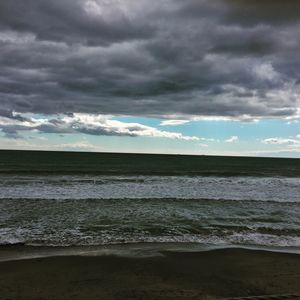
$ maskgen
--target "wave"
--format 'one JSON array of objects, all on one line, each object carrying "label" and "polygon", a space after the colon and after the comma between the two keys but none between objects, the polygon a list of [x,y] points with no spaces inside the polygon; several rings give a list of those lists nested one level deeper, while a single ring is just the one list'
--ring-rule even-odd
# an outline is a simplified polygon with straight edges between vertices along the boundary
[{"label": "wave", "polygon": [[178,198],[174,197],[152,197],[146,198],[148,197],[141,198],[127,197],[117,198],[113,197],[97,198],[53,198],[29,197],[21,197],[19,198],[0,196],[0,201],[23,201],[27,200],[38,201],[55,201],[59,202],[84,201],[90,202],[109,201],[129,201],[127,200],[134,201],[145,202],[149,201],[174,202],[180,202],[199,201],[208,203],[212,203],[214,202],[220,204],[223,202],[225,203],[229,202],[239,202],[245,204],[255,202],[280,203],[288,205],[293,205],[296,203],[300,203],[300,199],[293,200],[275,199],[257,199],[253,198],[249,199],[237,199],[215,198],[197,198],[185,197],[187,198],[182,197]]},{"label": "wave", "polygon": [[51,247],[89,246],[106,246],[122,244],[123,245],[141,243],[154,243],[163,244],[176,243],[181,244],[192,243],[199,246],[224,247],[245,246],[283,247],[295,247],[300,249],[300,236],[278,236],[270,234],[254,233],[235,233],[230,235],[221,237],[222,236],[199,236],[195,235],[173,236],[145,237],[137,237],[129,239],[125,239],[120,237],[112,240],[78,240],[74,239],[66,240],[26,240],[28,241],[14,239],[13,240],[0,238],[0,246],[10,247],[11,246],[25,246],[40,247],[44,246]]},{"label": "wave", "polygon": [[295,178],[300,177],[299,169],[291,170],[283,170],[278,169],[270,172],[266,171],[257,170],[239,171],[229,171],[219,170],[203,171],[199,170],[195,171],[191,170],[179,171],[181,170],[163,171],[158,170],[154,171],[149,170],[137,171],[119,170],[121,169],[103,171],[97,170],[77,169],[73,171],[72,170],[62,169],[50,170],[52,169],[37,169],[39,170],[31,169],[10,169],[0,168],[0,175],[68,175],[98,175],[117,176],[121,175],[128,176],[186,176],[225,177],[236,177],[240,176],[255,177],[272,177],[276,176],[281,177]]},{"label": "wave", "polygon": [[13,180],[9,180],[5,179],[1,181],[1,186],[5,186],[26,185],[37,184],[57,185],[61,186],[62,185],[89,184],[98,185],[110,184],[127,183],[144,183],[148,180],[147,179],[137,178],[114,178],[92,179],[65,179],[61,178],[55,179],[47,178],[43,179],[29,178],[25,178],[22,180],[23,179]]}]

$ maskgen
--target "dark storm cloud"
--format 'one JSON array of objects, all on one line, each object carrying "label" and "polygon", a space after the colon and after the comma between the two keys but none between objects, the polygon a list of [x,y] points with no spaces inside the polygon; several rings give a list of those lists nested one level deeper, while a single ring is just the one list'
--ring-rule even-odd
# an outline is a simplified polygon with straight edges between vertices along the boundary
[{"label": "dark storm cloud", "polygon": [[299,1],[293,0],[281,1],[259,0],[192,0],[186,1],[172,0],[151,2],[142,0],[137,1],[121,0],[108,1],[94,0],[39,0],[1,0],[0,5],[0,96],[1,110],[8,112],[62,114],[76,112],[98,114],[160,116],[215,116],[239,118],[280,117],[297,117],[299,104],[300,32]]},{"label": "dark storm cloud", "polygon": [[93,14],[97,8],[93,1],[72,0],[54,1],[47,1],[25,0],[21,1],[15,0],[11,1],[10,0],[1,1],[0,8],[1,27],[4,29],[10,29],[22,32],[33,32],[39,40],[60,41],[71,43],[85,43],[91,45],[95,45],[99,44],[106,45],[115,42],[126,40],[147,38],[153,34],[153,28],[145,23],[134,23],[116,6],[111,7],[107,4],[102,3],[103,10],[106,10],[111,16],[101,16],[101,14]]},{"label": "dark storm cloud", "polygon": [[300,19],[299,11],[300,9],[300,4],[298,0],[289,0],[285,1],[279,0],[226,0],[229,6],[230,11],[229,12],[229,22],[236,21],[245,25],[254,25],[258,23],[273,24],[284,24],[298,22]]}]

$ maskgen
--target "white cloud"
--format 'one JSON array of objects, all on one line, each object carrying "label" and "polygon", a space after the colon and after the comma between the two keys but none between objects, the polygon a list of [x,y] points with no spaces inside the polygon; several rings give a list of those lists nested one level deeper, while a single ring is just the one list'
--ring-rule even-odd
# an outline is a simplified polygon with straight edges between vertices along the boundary
[{"label": "white cloud", "polygon": [[274,70],[272,64],[268,63],[264,63],[259,65],[254,66],[253,71],[258,78],[262,80],[269,81],[278,81],[280,78],[280,76],[278,72]]},{"label": "white cloud", "polygon": [[197,144],[201,147],[208,147],[208,145],[203,143]]},{"label": "white cloud", "polygon": [[299,120],[291,120],[293,121],[288,121],[286,124],[288,125],[295,124],[299,123]]},{"label": "white cloud", "polygon": [[166,120],[164,121],[163,121],[159,124],[162,126],[173,126],[185,124],[190,122],[187,120]]},{"label": "white cloud", "polygon": [[71,150],[90,151],[99,151],[103,150],[103,148],[99,146],[94,145],[86,141],[80,141],[73,143],[69,143],[54,145],[52,145],[52,148],[56,149],[67,150]]},{"label": "white cloud", "polygon": [[283,144],[290,145],[295,145],[300,144],[300,141],[294,139],[282,138],[275,137],[273,138],[269,138],[262,140],[262,143],[272,145],[285,145]]},{"label": "white cloud", "polygon": [[230,138],[225,140],[225,142],[230,143],[234,143],[239,141],[239,140],[238,136],[231,136]]},{"label": "white cloud", "polygon": [[148,137],[163,138],[176,139],[190,141],[199,141],[201,138],[194,136],[186,136],[178,132],[163,131],[156,128],[138,123],[128,123],[115,120],[110,116],[87,114],[76,113],[69,116],[58,116],[40,119],[33,116],[29,117],[28,116],[24,117],[20,114],[16,114],[12,117],[0,117],[0,127],[7,136],[17,137],[20,131],[35,131],[47,133],[62,133],[66,134],[71,133],[80,133],[92,135],[128,136],[135,137]]},{"label": "white cloud", "polygon": [[[201,116],[199,115],[191,117],[191,120],[196,121],[216,121],[214,122],[223,121],[233,121],[247,123],[251,123],[255,122],[256,123],[260,121],[260,118],[251,116],[248,114],[240,114],[242,115],[231,117],[233,116],[226,116],[228,117],[222,116]],[[224,86],[224,90],[237,89],[237,88],[232,85],[226,85],[228,86]]]},{"label": "white cloud", "polygon": [[297,135],[294,139],[292,138],[284,138],[278,137],[268,138],[261,141],[263,144],[277,146],[275,145],[280,146],[285,148],[278,149],[278,148],[274,151],[285,153],[283,152],[289,153],[287,152],[299,153],[300,151],[300,135]]},{"label": "white cloud", "polygon": [[212,138],[200,138],[201,141],[211,142],[215,142],[216,140]]},{"label": "white cloud", "polygon": [[[47,139],[41,139],[38,137],[34,137],[34,139],[15,139],[1,138],[1,149],[8,149],[31,150],[45,150],[60,151],[64,150],[73,151],[92,151],[94,152],[103,151],[103,148],[100,146],[94,145],[86,141],[78,141],[70,143],[58,144],[54,144],[50,143]],[[39,142],[35,142],[36,139]]]}]

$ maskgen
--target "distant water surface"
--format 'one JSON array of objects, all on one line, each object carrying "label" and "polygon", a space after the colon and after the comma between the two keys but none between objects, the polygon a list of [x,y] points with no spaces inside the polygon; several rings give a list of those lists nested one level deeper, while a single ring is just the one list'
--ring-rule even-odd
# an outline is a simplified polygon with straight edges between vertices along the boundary
[{"label": "distant water surface", "polygon": [[15,174],[0,174],[0,244],[16,243],[20,242],[30,245],[54,245],[58,246],[77,245],[103,245],[119,243],[154,242],[192,242],[219,246],[244,245],[284,247],[300,247],[300,177],[264,176],[179,176],[125,175],[100,175],[86,174],[52,175],[13,173]]}]

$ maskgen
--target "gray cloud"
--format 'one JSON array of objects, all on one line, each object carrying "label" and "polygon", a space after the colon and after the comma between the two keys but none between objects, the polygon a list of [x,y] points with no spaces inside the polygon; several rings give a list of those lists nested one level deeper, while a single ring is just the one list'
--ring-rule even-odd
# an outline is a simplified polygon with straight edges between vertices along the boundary
[{"label": "gray cloud", "polygon": [[193,0],[189,1],[169,0],[152,3],[144,0],[135,1],[121,0],[108,1],[102,0],[22,0],[2,0],[0,4],[0,102],[2,111],[12,112],[53,114],[80,113],[111,114],[115,115],[176,116],[183,118],[202,116],[213,116],[239,118],[299,118],[300,42],[297,38],[300,33],[299,1],[243,0]]}]

